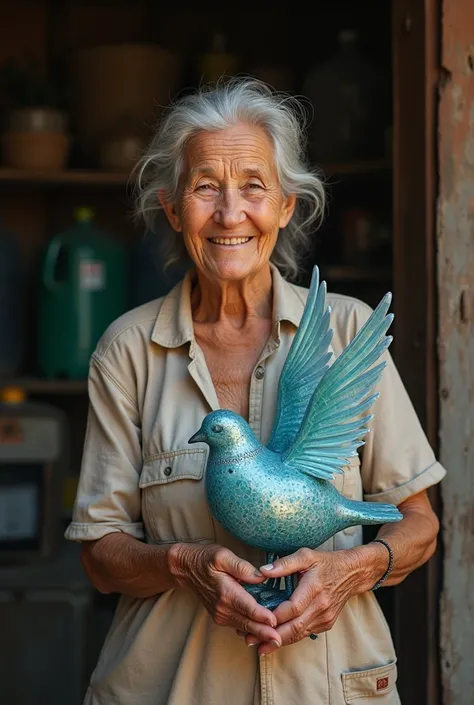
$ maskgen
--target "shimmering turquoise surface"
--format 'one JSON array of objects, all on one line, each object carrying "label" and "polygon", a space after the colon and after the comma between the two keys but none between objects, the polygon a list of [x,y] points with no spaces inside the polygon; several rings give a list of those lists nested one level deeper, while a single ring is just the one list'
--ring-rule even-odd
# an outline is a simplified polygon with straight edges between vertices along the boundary
[{"label": "shimmering turquoise surface", "polygon": [[[279,556],[294,552],[303,547],[316,548],[337,532],[354,525],[380,524],[399,521],[402,517],[394,505],[354,501],[341,495],[329,481],[346,466],[362,444],[373,416],[367,413],[379,395],[373,392],[386,364],[378,361],[393,340],[386,333],[394,317],[387,313],[392,297],[387,294],[351,343],[330,367],[332,331],[329,326],[330,312],[325,302],[326,290],[324,282],[319,286],[319,272],[315,267],[305,310],[281,374],[274,427],[267,447],[261,444],[243,418],[230,410],[217,410],[206,416],[200,429],[188,442],[206,442],[210,449],[206,473],[206,495],[212,513],[225,528],[243,542]],[[288,596],[292,589],[287,586],[286,593],[275,600],[273,595],[269,600],[272,606]]]}]

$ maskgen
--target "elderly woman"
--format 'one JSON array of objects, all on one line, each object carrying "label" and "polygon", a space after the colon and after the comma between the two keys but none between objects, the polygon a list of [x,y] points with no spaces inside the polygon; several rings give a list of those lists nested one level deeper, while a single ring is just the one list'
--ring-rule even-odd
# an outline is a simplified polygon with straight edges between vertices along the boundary
[{"label": "elderly woman", "polygon": [[[436,460],[390,357],[380,385],[375,419],[363,451],[334,482],[346,497],[397,504],[404,517],[399,523],[382,526],[378,535],[386,542],[363,545],[360,526],[342,532],[315,551],[310,547],[277,562],[272,571],[262,566],[264,555],[232,538],[211,516],[205,501],[206,448],[187,444],[207,413],[216,408],[229,408],[244,416],[263,443],[268,439],[273,421],[279,376],[304,308],[307,291],[286,281],[282,274],[294,275],[311,226],[321,217],[325,197],[320,179],[305,165],[298,105],[254,81],[236,80],[184,97],[170,107],[140,166],[138,207],[151,227],[158,209],[163,208],[174,231],[170,261],[187,252],[195,266],[167,296],[125,314],[105,332],[91,360],[89,384],[90,410],[79,489],[67,538],[83,542],[83,564],[93,584],[100,592],[122,595],[85,699],[88,705],[282,705],[400,703],[396,687],[396,659],[389,631],[372,590],[378,582],[394,586],[434,554],[438,525],[425,489],[441,480],[445,471]],[[339,355],[370,315],[371,309],[357,300],[332,293],[333,353]],[[297,572],[303,574],[294,595],[272,612],[259,604],[241,585]],[[394,568],[387,578],[390,552]]]}]

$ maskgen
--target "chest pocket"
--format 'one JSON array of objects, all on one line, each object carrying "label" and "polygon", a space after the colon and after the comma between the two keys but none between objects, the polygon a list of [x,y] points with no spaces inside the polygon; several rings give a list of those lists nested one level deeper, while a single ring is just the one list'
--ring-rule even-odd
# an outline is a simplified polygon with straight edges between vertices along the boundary
[{"label": "chest pocket", "polygon": [[186,450],[161,453],[144,461],[139,483],[142,497],[142,515],[148,539],[154,543],[195,542],[213,542],[215,538],[214,525],[206,502],[204,480],[207,452],[200,449]]}]

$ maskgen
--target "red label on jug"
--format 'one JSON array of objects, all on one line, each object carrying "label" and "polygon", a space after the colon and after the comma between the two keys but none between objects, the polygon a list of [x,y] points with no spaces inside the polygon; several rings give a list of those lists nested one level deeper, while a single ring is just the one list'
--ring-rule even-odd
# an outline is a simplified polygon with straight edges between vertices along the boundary
[{"label": "red label on jug", "polygon": [[93,291],[99,291],[105,289],[105,267],[102,261],[82,261],[80,264],[80,287],[82,290]]}]

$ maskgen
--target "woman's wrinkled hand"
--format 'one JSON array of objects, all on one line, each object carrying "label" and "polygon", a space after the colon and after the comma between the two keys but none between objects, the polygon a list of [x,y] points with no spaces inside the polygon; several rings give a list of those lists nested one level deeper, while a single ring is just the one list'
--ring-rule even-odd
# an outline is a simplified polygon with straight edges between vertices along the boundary
[{"label": "woman's wrinkled hand", "polygon": [[[299,583],[289,600],[282,603],[275,609],[274,614],[278,621],[277,631],[283,646],[295,643],[313,634],[320,634],[331,629],[348,599],[357,592],[356,588],[360,574],[359,567],[351,551],[322,552],[304,548],[289,556],[276,560],[271,569],[263,567],[259,570],[267,577],[280,577],[299,573]],[[247,645],[259,644],[258,650],[260,654],[270,654],[278,648],[275,644],[264,643],[251,635],[246,635]]]},{"label": "woman's wrinkled hand", "polygon": [[260,606],[254,598],[242,587],[241,582],[255,584],[261,583],[266,579],[253,565],[235,555],[232,551],[217,545],[174,544],[169,550],[169,562],[170,570],[178,586],[190,588],[196,593],[216,624],[231,627],[254,636],[259,642],[263,641],[277,648],[281,645],[281,638],[276,630],[277,618],[272,611]]}]

